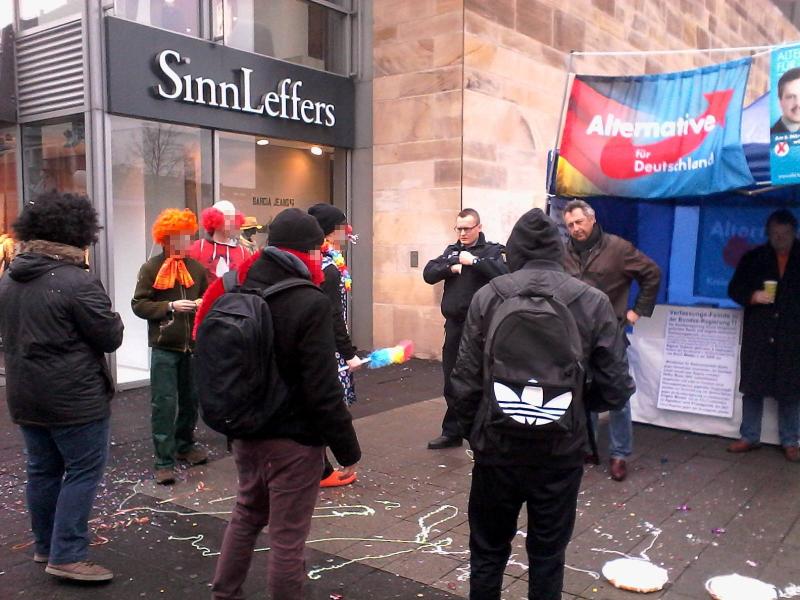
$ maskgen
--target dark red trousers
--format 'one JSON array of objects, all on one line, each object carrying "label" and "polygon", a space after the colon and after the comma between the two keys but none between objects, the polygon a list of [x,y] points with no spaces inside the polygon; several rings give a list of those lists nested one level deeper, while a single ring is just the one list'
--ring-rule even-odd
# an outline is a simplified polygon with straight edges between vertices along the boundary
[{"label": "dark red trousers", "polygon": [[303,598],[303,585],[306,578],[304,556],[304,549],[319,491],[319,482],[323,467],[324,448],[305,446],[288,439],[267,440],[234,440],[233,451],[238,471],[239,484],[236,505],[225,533],[212,587],[214,600],[240,600],[244,598],[242,587],[249,569],[257,537],[265,526],[269,526],[269,544],[267,581],[272,600],[299,600]]}]

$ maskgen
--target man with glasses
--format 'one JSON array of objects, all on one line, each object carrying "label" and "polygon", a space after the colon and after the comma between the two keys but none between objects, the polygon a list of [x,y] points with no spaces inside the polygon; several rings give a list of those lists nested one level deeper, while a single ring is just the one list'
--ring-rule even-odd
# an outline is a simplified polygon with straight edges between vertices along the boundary
[{"label": "man with glasses", "polygon": [[442,365],[444,376],[444,396],[448,407],[443,419],[441,435],[428,443],[428,448],[432,450],[462,446],[462,436],[453,408],[453,399],[450,390],[450,375],[456,360],[462,331],[472,297],[476,292],[493,278],[509,272],[505,260],[505,250],[503,245],[486,241],[477,210],[467,208],[458,213],[454,229],[459,237],[456,243],[449,245],[440,256],[428,262],[423,272],[424,281],[432,285],[444,280],[444,290],[440,308],[445,319],[445,337],[442,353]]}]

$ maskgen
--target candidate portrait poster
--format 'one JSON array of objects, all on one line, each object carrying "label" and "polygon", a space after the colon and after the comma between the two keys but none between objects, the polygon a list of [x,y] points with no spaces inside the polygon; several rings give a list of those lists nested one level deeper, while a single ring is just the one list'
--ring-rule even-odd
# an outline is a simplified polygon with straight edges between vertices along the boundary
[{"label": "candidate portrait poster", "polygon": [[754,184],[740,140],[741,111],[750,64],[750,58],[739,60],[688,71],[640,76],[618,77],[576,75],[572,85],[559,152],[556,176],[556,190],[559,195],[570,196],[600,195],[643,198],[670,198],[711,194]]},{"label": "candidate portrait poster", "polygon": [[783,185],[800,183],[800,44],[773,50],[771,54],[770,126],[770,170],[772,185]]}]

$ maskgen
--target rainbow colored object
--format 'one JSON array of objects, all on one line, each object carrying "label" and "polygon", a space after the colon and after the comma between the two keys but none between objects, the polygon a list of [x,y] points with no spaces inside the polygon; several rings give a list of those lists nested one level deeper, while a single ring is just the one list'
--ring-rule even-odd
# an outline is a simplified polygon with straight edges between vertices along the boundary
[{"label": "rainbow colored object", "polygon": [[379,349],[374,351],[367,357],[366,361],[369,361],[368,368],[373,369],[378,368],[393,364],[401,364],[413,357],[414,347],[413,341],[409,340],[403,340],[393,347]]}]

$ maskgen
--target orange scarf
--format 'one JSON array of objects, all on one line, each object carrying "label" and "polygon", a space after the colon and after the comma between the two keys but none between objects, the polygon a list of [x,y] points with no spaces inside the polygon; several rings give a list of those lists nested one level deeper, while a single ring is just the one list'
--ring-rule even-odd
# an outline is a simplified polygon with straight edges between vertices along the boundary
[{"label": "orange scarf", "polygon": [[163,263],[155,279],[153,286],[154,289],[164,290],[173,288],[177,280],[183,287],[188,288],[193,286],[194,282],[182,258],[176,257],[167,257]]}]

